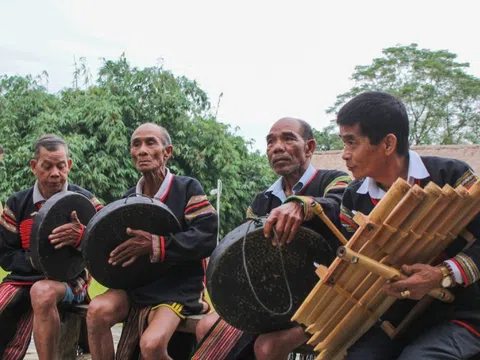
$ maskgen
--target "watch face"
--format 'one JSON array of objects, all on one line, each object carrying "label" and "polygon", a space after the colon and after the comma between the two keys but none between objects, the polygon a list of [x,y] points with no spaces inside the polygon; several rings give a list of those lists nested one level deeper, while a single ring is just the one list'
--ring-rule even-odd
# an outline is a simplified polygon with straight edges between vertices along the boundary
[{"label": "watch face", "polygon": [[452,279],[448,276],[444,278],[443,278],[442,282],[442,286],[446,288],[446,287],[450,287],[452,284]]}]

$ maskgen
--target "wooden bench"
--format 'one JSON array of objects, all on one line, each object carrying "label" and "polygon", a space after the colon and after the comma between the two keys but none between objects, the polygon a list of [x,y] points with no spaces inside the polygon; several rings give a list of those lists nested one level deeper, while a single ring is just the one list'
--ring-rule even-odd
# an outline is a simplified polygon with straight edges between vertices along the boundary
[{"label": "wooden bench", "polygon": [[[61,319],[61,332],[59,344],[58,355],[58,360],[75,360],[77,355],[77,351],[79,343],[84,352],[89,352],[88,345],[85,321],[88,309],[87,303],[80,305],[60,305]],[[184,333],[195,334],[197,323],[206,315],[194,315],[188,317],[178,326],[176,331]],[[314,353],[312,347],[304,345],[296,349],[289,358],[293,360],[307,360],[314,359]]]}]

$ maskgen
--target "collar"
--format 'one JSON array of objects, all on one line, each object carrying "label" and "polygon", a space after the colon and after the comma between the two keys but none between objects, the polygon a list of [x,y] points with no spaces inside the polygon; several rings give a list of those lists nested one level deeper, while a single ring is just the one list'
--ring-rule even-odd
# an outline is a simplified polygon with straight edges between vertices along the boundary
[{"label": "collar", "polygon": [[[166,170],[166,175],[159,189],[155,195],[153,197],[163,202],[170,188],[171,183],[173,179],[173,175],[167,167]],[[138,182],[136,186],[136,188],[135,192],[138,194],[143,194],[144,177],[142,176]]]},{"label": "collar", "polygon": [[[305,186],[309,183],[312,177],[316,174],[317,170],[310,164],[297,183],[292,187],[292,191],[294,195],[302,191]],[[286,198],[286,196],[283,187],[283,177],[281,177],[276,180],[274,184],[273,184],[267,189],[266,194],[270,193],[275,196],[283,202]]]},{"label": "collar", "polygon": [[[41,203],[45,202],[46,200],[39,190],[38,181],[39,180],[36,180],[34,185],[33,192],[33,202],[34,204]],[[68,190],[68,181],[66,181],[61,191],[59,192],[64,192]]]},{"label": "collar", "polygon": [[[430,175],[423,162],[420,156],[415,151],[409,150],[409,162],[408,169],[407,182],[412,186],[416,180],[424,179],[430,176]],[[385,191],[378,186],[376,181],[372,178],[366,177],[359,189],[358,188],[357,193],[362,194],[369,194],[371,198],[377,199],[381,199],[385,195]]]}]

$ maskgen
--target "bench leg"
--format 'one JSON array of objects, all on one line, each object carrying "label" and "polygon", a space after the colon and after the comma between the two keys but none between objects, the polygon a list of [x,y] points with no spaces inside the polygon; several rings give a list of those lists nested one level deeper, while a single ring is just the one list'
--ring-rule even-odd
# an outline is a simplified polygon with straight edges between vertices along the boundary
[{"label": "bench leg", "polygon": [[60,329],[60,339],[59,339],[57,352],[58,360],[75,360],[81,325],[81,317],[72,313],[66,312],[62,315],[62,319]]}]

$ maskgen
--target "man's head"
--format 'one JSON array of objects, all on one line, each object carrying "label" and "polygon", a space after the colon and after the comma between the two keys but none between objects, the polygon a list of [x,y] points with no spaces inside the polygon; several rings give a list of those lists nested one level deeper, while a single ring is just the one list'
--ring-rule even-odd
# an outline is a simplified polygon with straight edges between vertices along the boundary
[{"label": "man's head", "polygon": [[267,154],[271,168],[279,175],[284,176],[295,175],[300,177],[308,167],[316,146],[316,142],[313,138],[313,133],[309,124],[303,120],[292,118],[282,118],[275,123],[271,128],[269,133],[266,138],[267,142]]},{"label": "man's head", "polygon": [[337,115],[337,123],[340,128],[340,136],[344,143],[344,149],[343,158],[354,177],[359,178],[367,177],[378,178],[384,169],[386,164],[395,157],[403,157],[408,158],[408,150],[409,124],[407,112],[403,103],[393,95],[381,92],[365,92],[353,98],[342,107]]},{"label": "man's head", "polygon": [[30,162],[30,167],[38,181],[39,188],[43,196],[47,199],[56,193],[61,191],[67,180],[72,165],[72,161],[68,156],[68,146],[62,138],[53,134],[49,134],[43,136],[36,141],[34,145],[34,158]]},{"label": "man's head", "polygon": [[158,171],[159,169],[163,171],[167,162],[172,155],[173,149],[170,136],[166,129],[158,125],[150,123],[146,123],[139,126],[132,135],[131,140],[131,146],[130,151],[137,170],[143,173]]}]

